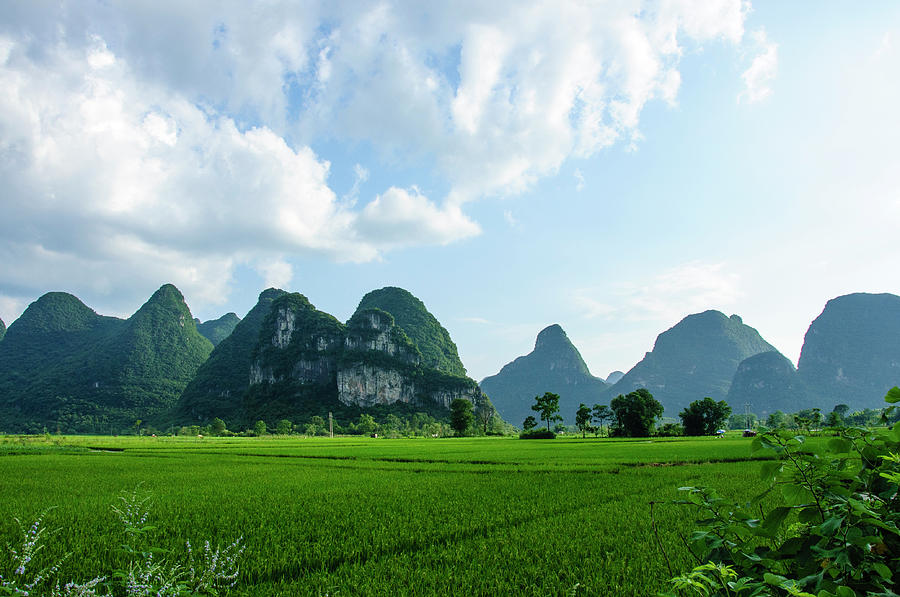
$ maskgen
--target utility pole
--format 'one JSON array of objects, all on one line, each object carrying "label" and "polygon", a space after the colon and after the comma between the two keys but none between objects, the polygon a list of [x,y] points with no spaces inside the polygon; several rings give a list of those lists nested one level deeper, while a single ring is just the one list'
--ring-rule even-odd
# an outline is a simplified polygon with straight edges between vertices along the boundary
[{"label": "utility pole", "polygon": [[329,427],[330,437],[333,438],[333,421],[332,412],[328,412],[329,422]]},{"label": "utility pole", "polygon": [[750,409],[751,403],[745,403],[745,428],[749,430],[750,428],[751,430],[751,423],[749,418],[750,414]]}]

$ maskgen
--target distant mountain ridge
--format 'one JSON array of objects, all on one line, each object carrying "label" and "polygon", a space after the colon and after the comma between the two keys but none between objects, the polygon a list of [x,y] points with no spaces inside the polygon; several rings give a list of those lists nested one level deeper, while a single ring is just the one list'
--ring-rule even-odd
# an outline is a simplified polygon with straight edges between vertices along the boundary
[{"label": "distant mountain ridge", "polygon": [[725,399],[739,364],[745,359],[756,354],[776,350],[773,346],[764,340],[755,329],[744,324],[739,315],[728,317],[718,311],[710,310],[687,316],[674,326],[658,336],[653,349],[605,393],[605,400],[610,400],[620,394],[626,394],[638,388],[646,388],[663,404],[667,416],[675,416],[691,402],[708,396],[718,401]]},{"label": "distant mountain ridge", "polygon": [[15,429],[38,431],[43,427],[80,432],[116,432],[140,419],[148,420],[165,414],[212,350],[212,344],[199,334],[182,295],[173,285],[162,285],[136,313],[126,320],[98,315],[73,295],[55,292],[46,294],[32,304],[10,327],[0,347],[0,420]]},{"label": "distant mountain ridge", "polygon": [[798,365],[798,373],[813,395],[829,410],[836,404],[843,403],[854,409],[884,407],[883,397],[889,388],[900,384],[900,297],[892,294],[853,293],[829,300],[821,313],[810,325],[805,337]]},{"label": "distant mountain ridge", "polygon": [[731,383],[726,399],[735,413],[743,412],[745,405],[749,405],[751,411],[763,419],[775,411],[792,412],[802,409],[816,407],[824,408],[823,404],[818,403],[811,394],[792,363],[778,351],[768,351],[751,356],[740,363]]},{"label": "distant mountain ridge", "polygon": [[519,357],[502,368],[496,375],[485,378],[480,384],[482,389],[488,396],[503,419],[517,426],[528,416],[537,414],[530,408],[534,403],[534,397],[549,391],[560,395],[560,414],[567,423],[573,423],[575,411],[581,402],[591,406],[600,401],[607,386],[605,381],[592,375],[576,347],[572,343],[560,325],[554,324],[541,331],[536,338],[534,350],[527,355]]},{"label": "distant mountain ridge", "polygon": [[196,320],[198,332],[209,340],[215,346],[229,336],[240,321],[240,319],[235,313],[230,312],[217,319],[204,322],[200,322]]},{"label": "distant mountain ridge", "polygon": [[[258,419],[294,418],[334,411],[347,418],[371,408],[385,412],[445,411],[453,397],[464,397],[479,405],[485,398],[476,382],[468,378],[449,333],[413,294],[390,286],[366,294],[346,324],[311,305],[304,295],[269,288],[242,321],[234,313],[197,325],[177,288],[166,283],[128,320],[99,315],[70,293],[50,292],[36,300],[8,328],[0,322],[0,430],[13,431],[119,432],[140,420],[157,424],[209,422],[215,416],[237,426]],[[830,299],[807,330],[798,369],[736,315],[729,317],[712,310],[690,315],[658,336],[653,349],[627,373],[613,372],[605,380],[592,376],[580,354],[559,325],[550,325],[538,334],[533,352],[513,361],[482,382],[502,417],[518,426],[531,412],[534,397],[550,390],[561,395],[561,414],[571,423],[577,405],[603,403],[639,387],[647,387],[673,417],[690,402],[707,396],[728,401],[737,413],[748,403],[758,415],[816,407],[826,412],[841,402],[852,409],[881,408],[886,390],[900,383],[900,296],[858,293]],[[200,333],[201,329],[219,342],[216,346]]]}]

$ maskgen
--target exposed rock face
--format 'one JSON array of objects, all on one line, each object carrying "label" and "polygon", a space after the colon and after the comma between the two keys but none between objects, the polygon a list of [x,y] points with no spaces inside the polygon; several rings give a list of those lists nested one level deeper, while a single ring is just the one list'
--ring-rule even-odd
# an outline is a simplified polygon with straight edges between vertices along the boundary
[{"label": "exposed rock face", "polygon": [[269,313],[262,323],[258,346],[251,364],[249,384],[272,383],[288,379],[304,384],[326,384],[333,380],[337,365],[336,358],[344,340],[344,326],[332,316],[316,309],[303,295],[293,293],[280,296],[273,301]]},{"label": "exposed rock face", "polygon": [[900,297],[892,294],[874,294],[858,293],[838,297],[828,301],[823,311],[811,324],[805,336],[798,367],[799,374],[818,401],[817,405],[825,411],[840,403],[847,404],[853,410],[865,408],[881,408],[885,406],[883,399],[888,389],[900,384]]},{"label": "exposed rock face", "polygon": [[742,412],[745,404],[750,404],[750,410],[763,419],[774,411],[791,412],[820,405],[814,403],[805,384],[800,378],[792,363],[778,351],[769,351],[749,357],[740,363],[732,381],[726,400],[735,413]]},{"label": "exposed rock face", "polygon": [[396,370],[361,364],[355,364],[343,368],[337,372],[338,399],[345,404],[363,407],[392,404],[397,402],[412,403],[416,401],[417,395],[415,385],[408,377]]},{"label": "exposed rock face", "polygon": [[717,401],[725,399],[738,365],[745,359],[756,354],[776,349],[763,339],[754,328],[745,325],[737,314],[727,317],[719,311],[710,310],[702,313],[690,315],[673,327],[658,336],[653,350],[621,379],[608,390],[605,399],[611,399],[620,394],[626,394],[638,388],[646,388],[662,403],[668,416],[673,416],[693,401],[709,396]]},{"label": "exposed rock face", "polygon": [[349,351],[374,351],[396,358],[405,363],[418,364],[421,359],[421,354],[417,348],[400,328],[395,325],[394,319],[390,314],[379,309],[365,309],[354,314],[347,326],[347,333],[344,339],[344,350]]},{"label": "exposed rock face", "polygon": [[590,406],[601,401],[603,393],[607,386],[604,381],[591,375],[579,352],[559,325],[554,324],[541,331],[537,336],[533,352],[504,366],[498,374],[485,378],[480,385],[503,418],[518,426],[527,417],[536,413],[530,408],[535,403],[534,398],[549,391],[560,395],[560,414],[567,423],[574,423],[575,412],[581,402]]}]

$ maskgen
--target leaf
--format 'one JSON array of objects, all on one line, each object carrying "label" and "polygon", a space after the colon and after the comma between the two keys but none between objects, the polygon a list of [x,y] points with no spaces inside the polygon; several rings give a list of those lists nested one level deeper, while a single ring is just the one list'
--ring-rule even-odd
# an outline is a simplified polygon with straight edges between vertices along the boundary
[{"label": "leaf", "polygon": [[782,462],[775,460],[777,461],[767,461],[762,464],[760,470],[760,479],[767,480],[774,478],[783,468]]},{"label": "leaf", "polygon": [[829,537],[833,535],[840,527],[844,520],[843,517],[832,516],[827,518],[818,528],[822,536]]},{"label": "leaf", "polygon": [[783,506],[779,506],[769,512],[760,528],[761,532],[766,536],[771,537],[775,536],[779,528],[791,511],[791,508]]},{"label": "leaf", "polygon": [[889,582],[892,578],[892,573],[890,569],[884,564],[879,562],[875,562],[872,566],[875,571],[883,578]]},{"label": "leaf", "polygon": [[787,484],[782,487],[782,494],[789,505],[804,505],[811,501],[812,495],[809,490],[801,486],[793,484]]},{"label": "leaf", "polygon": [[885,397],[885,401],[889,403],[895,403],[900,402],[900,388],[895,386],[890,389],[887,393]]}]

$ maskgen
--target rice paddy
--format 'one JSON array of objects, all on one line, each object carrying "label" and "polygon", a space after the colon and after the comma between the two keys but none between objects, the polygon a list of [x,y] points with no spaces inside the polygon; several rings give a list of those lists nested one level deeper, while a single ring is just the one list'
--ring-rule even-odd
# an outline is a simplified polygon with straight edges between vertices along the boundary
[{"label": "rice paddy", "polygon": [[650,503],[677,499],[680,485],[708,485],[740,500],[759,491],[758,462],[751,461],[749,438],[652,440],[568,439],[534,441],[500,438],[387,440],[364,438],[167,438],[131,437],[7,438],[0,441],[0,542],[13,543],[17,529],[14,517],[27,524],[47,509],[46,525],[58,531],[40,555],[51,562],[68,554],[61,575],[76,582],[106,574],[125,565],[122,528],[111,508],[121,494],[135,490],[150,496],[152,528],[146,538],[175,562],[185,555],[185,543],[225,545],[242,535],[246,547],[233,595],[566,595],[653,595],[667,587],[667,578],[694,565],[681,540],[693,529],[692,512],[665,503],[654,506],[656,532],[651,526]]}]

